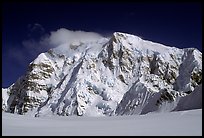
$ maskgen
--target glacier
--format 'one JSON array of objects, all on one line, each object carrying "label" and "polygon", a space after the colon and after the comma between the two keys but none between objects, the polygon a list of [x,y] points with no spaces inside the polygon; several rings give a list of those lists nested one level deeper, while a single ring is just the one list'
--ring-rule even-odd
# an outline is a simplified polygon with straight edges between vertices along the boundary
[{"label": "glacier", "polygon": [[195,110],[182,111],[166,113],[161,113],[157,114],[153,113],[149,113],[144,115],[118,116],[102,117],[87,117],[72,116],[68,117],[62,116],[49,116],[36,118],[28,116],[27,114],[23,116],[16,114],[2,113],[2,136],[202,136],[202,109],[193,109]]}]

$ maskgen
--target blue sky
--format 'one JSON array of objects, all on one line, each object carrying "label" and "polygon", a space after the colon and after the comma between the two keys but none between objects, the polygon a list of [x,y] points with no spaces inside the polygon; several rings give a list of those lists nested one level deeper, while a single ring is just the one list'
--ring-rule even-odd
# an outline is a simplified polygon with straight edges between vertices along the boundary
[{"label": "blue sky", "polygon": [[202,51],[202,8],[201,3],[138,3],[134,2],[130,3],[124,3],[120,2],[116,3],[67,3],[58,3],[54,2],[46,3],[40,2],[36,3],[32,2],[17,3],[8,3],[4,2],[2,6],[2,31],[2,87],[8,87],[26,72],[29,63],[35,59],[37,55],[48,50],[50,46],[39,44],[39,41],[43,38],[49,36],[51,31],[56,31],[61,28],[65,28],[71,30],[79,30],[95,32],[105,36],[110,36],[113,32],[118,31],[133,34],[141,37],[144,39],[180,48],[194,47]]}]

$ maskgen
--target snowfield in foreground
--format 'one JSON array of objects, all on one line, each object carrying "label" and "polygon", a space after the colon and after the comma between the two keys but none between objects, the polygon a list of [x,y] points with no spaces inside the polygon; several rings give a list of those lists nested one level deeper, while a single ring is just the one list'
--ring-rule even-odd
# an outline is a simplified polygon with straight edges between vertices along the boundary
[{"label": "snowfield in foreground", "polygon": [[197,136],[202,136],[202,109],[198,109],[196,110],[190,110],[174,112],[166,113],[151,113],[144,115],[119,116],[103,117],[84,117],[74,116],[68,117],[58,116],[54,116],[35,118],[28,115],[23,116],[21,115],[6,113],[2,112],[2,136],[15,135],[34,135],[38,136],[45,135],[91,135],[105,135],[103,136],[112,135],[118,135],[116,136],[125,135],[166,135],[170,136],[174,135]]}]

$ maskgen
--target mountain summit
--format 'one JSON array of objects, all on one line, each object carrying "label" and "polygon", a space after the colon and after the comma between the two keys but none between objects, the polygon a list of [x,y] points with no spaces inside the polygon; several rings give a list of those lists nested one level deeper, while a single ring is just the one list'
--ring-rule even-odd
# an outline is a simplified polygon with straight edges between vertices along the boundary
[{"label": "mountain summit", "polygon": [[2,110],[8,112],[21,114],[32,113],[36,116],[52,115],[53,114],[67,116],[71,115],[88,116],[102,116],[121,115],[144,114],[151,112],[166,112],[178,110],[182,110],[202,108],[202,53],[194,48],[188,48],[180,49],[175,47],[171,47],[145,40],[133,35],[117,32],[115,32],[110,39],[104,38],[90,42],[79,42],[68,44],[63,44],[45,53],[41,53],[34,61],[30,63],[27,72],[8,88],[2,90]]}]

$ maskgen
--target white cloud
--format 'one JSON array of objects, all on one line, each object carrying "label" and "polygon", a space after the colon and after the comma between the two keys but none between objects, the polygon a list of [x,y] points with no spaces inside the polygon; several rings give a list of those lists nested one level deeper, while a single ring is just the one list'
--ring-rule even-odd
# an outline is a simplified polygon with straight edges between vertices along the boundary
[{"label": "white cloud", "polygon": [[78,31],[74,31],[63,28],[61,28],[56,31],[52,31],[49,37],[49,44],[53,46],[57,46],[65,43],[69,44],[77,42],[84,42],[95,41],[103,37],[100,34],[92,32]]},{"label": "white cloud", "polygon": [[[35,55],[50,49],[51,48],[59,46],[66,43],[68,45],[73,43],[77,43],[81,42],[85,43],[86,42],[96,41],[101,38],[104,37],[99,34],[94,32],[77,31],[74,31],[63,28],[61,28],[56,31],[51,31],[50,34],[45,34],[37,37],[41,38],[39,39],[31,38],[27,40],[24,40],[22,43],[24,47],[28,52],[29,53],[31,53],[31,55]],[[35,24],[35,26],[42,26],[39,24]]]}]

